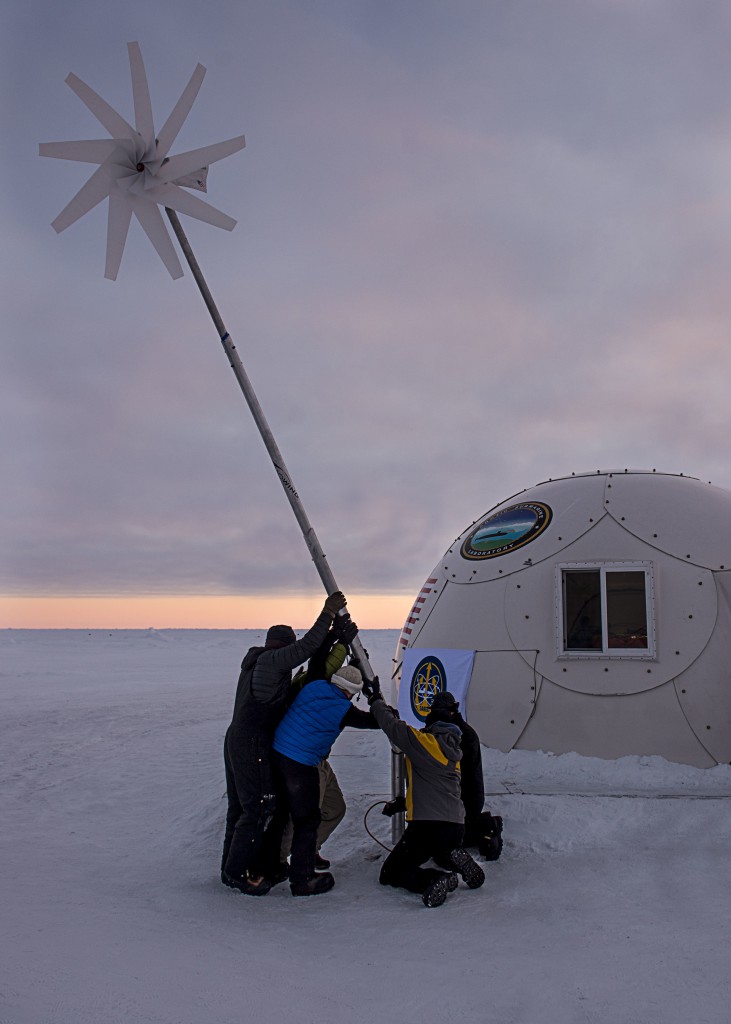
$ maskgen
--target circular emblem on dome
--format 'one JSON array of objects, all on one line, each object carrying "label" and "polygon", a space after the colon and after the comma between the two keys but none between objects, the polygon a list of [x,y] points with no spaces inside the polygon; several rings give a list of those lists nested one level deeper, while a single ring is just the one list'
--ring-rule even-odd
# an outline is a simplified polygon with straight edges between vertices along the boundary
[{"label": "circular emblem on dome", "polygon": [[529,543],[545,530],[552,518],[551,508],[546,504],[535,502],[525,502],[508,507],[490,516],[479,524],[462,544],[461,555],[467,559],[483,559],[496,557],[507,553]]},{"label": "circular emblem on dome", "polygon": [[433,700],[437,693],[446,691],[446,674],[442,662],[434,656],[426,656],[418,664],[413,673],[410,686],[410,703],[413,714],[419,719],[425,720],[430,711]]}]

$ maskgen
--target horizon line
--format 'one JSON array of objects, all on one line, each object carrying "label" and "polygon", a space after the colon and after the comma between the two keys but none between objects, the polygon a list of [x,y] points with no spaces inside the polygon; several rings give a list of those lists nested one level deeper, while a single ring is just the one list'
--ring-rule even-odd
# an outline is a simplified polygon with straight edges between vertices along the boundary
[{"label": "horizon line", "polygon": [[[59,595],[0,595],[0,629],[265,629],[273,623],[287,623],[297,630],[306,630],[314,623],[322,608],[324,594],[288,594],[259,595]],[[414,594],[352,594],[348,595],[348,610],[360,629],[400,629],[413,608]],[[264,619],[268,626],[259,625]]]}]

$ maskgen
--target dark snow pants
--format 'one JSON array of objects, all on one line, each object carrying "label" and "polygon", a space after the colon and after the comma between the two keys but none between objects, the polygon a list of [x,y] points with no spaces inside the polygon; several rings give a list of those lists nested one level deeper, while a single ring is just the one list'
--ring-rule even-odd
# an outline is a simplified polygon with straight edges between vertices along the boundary
[{"label": "dark snow pants", "polygon": [[[328,760],[324,759],[318,766],[321,822],[317,830],[316,847],[317,853],[342,821],[346,813],[346,803],[337,778]],[[282,842],[280,860],[285,862],[290,854],[293,828],[289,814]]]},{"label": "dark snow pants", "polygon": [[221,869],[232,878],[241,878],[248,871],[253,877],[266,873],[267,850],[264,843],[265,833],[274,813],[275,795],[271,762],[271,740],[264,736],[243,736],[228,729],[224,743],[224,759],[228,805]]},{"label": "dark snow pants", "polygon": [[[290,880],[295,883],[305,882],[315,874],[315,862],[318,828],[321,822],[320,799],[320,773],[317,765],[312,766],[301,764],[275,751],[273,755],[278,786],[284,797],[279,809],[283,813],[282,826],[287,824],[287,810],[291,816],[293,828],[290,861]],[[286,801],[286,806],[281,805]]]},{"label": "dark snow pants", "polygon": [[420,865],[433,858],[448,863],[451,851],[461,846],[464,830],[463,824],[443,821],[419,821],[408,822],[405,832],[385,861],[381,870],[379,880],[381,884],[404,888],[412,892],[422,894],[430,884],[444,873],[436,868],[424,868]]}]

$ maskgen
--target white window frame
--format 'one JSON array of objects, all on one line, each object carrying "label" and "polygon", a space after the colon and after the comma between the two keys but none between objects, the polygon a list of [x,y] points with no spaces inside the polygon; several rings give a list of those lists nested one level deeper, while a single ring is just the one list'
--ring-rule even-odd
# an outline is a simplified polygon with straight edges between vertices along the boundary
[{"label": "white window frame", "polygon": [[[611,659],[654,660],[656,648],[655,623],[655,603],[653,565],[652,561],[611,561],[597,560],[584,562],[564,562],[556,565],[556,652],[559,659],[577,660],[575,659],[594,660],[598,658]],[[606,597],[606,574],[613,571],[642,571],[645,575],[645,595],[647,630],[647,648],[611,648],[607,647],[608,637]],[[565,620],[563,575],[567,571],[583,571],[600,571],[600,592],[603,650],[564,650],[564,624]]]}]

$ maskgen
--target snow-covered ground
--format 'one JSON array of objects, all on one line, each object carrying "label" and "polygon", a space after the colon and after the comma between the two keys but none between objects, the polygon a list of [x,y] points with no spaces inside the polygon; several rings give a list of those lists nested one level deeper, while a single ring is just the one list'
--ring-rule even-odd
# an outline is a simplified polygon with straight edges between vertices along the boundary
[{"label": "snow-covered ground", "polygon": [[[475,892],[461,885],[442,908],[427,910],[416,896],[378,886],[377,877],[383,851],[363,829],[364,811],[389,793],[390,751],[382,734],[348,731],[337,741],[332,760],[349,804],[348,816],[326,848],[337,883],[331,894],[294,900],[284,884],[262,899],[246,898],[221,886],[218,873],[225,804],[221,749],[242,654],[263,635],[256,631],[44,631],[0,630],[0,853],[0,1024],[230,1024],[291,1021],[301,1024],[422,1024],[439,1021],[547,1024],[726,1024],[731,1018],[731,766],[704,771],[646,757],[609,762],[571,755],[483,751],[489,808],[505,817],[505,850],[500,861],[486,865],[487,884]],[[382,680],[388,679],[398,631],[369,631],[362,636]],[[376,807],[367,818],[370,829],[388,845],[391,827]]]}]

